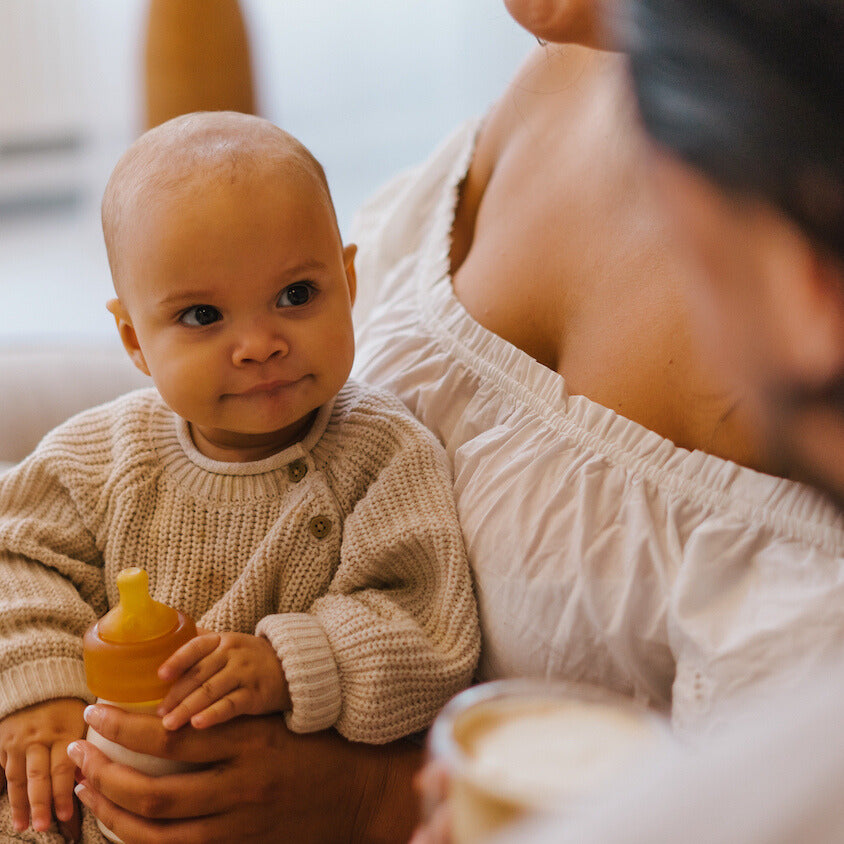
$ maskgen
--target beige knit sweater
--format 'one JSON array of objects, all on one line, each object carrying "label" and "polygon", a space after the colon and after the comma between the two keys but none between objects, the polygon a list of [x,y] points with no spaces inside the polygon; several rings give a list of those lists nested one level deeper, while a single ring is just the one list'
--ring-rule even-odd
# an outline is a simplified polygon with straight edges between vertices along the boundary
[{"label": "beige knit sweater", "polygon": [[91,699],[84,680],[81,637],[86,628],[117,602],[116,574],[128,565],[146,568],[154,598],[188,612],[201,626],[220,631],[256,632],[271,641],[283,665],[291,690],[290,728],[302,732],[334,726],[351,740],[383,743],[426,727],[445,701],[469,682],[479,651],[479,632],[469,570],[456,515],[446,457],[433,436],[390,395],[349,382],[331,404],[321,409],[305,440],[267,459],[250,463],[222,463],[205,458],[193,445],[187,424],[166,407],[155,390],[142,390],[78,415],[48,435],[28,459],[0,478],[0,716],[56,696]]}]

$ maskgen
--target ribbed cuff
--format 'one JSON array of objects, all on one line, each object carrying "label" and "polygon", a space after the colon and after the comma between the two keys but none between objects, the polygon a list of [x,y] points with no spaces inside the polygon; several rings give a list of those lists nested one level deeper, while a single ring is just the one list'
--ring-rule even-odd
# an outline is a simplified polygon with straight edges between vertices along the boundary
[{"label": "ribbed cuff", "polygon": [[88,690],[85,679],[83,663],[79,660],[63,657],[62,658],[44,659],[12,666],[0,673],[0,719],[29,705],[60,698],[78,698],[93,704],[95,698]]},{"label": "ribbed cuff", "polygon": [[257,624],[256,633],[268,639],[281,661],[289,688],[293,710],[286,716],[288,727],[295,732],[311,732],[332,727],[340,714],[342,700],[339,675],[332,651],[323,628],[313,616],[301,613],[284,613],[265,617]]}]

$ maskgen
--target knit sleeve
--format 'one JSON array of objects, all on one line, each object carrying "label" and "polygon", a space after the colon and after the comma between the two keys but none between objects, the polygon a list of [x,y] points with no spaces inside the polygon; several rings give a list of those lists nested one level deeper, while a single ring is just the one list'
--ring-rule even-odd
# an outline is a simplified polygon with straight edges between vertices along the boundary
[{"label": "knit sleeve", "polygon": [[92,700],[85,682],[82,659],[82,634],[104,609],[105,602],[100,555],[93,536],[79,515],[80,499],[95,489],[85,490],[87,479],[73,468],[74,459],[55,440],[47,441],[29,459],[0,477],[0,718],[26,706],[63,696]]},{"label": "knit sleeve", "polygon": [[480,635],[470,573],[454,503],[450,472],[444,455],[434,441],[420,434],[395,452],[345,521],[340,563],[326,595],[316,600],[308,613],[275,615],[263,619],[256,630],[270,639],[281,659],[290,687],[293,705],[287,721],[292,730],[303,732],[334,726],[349,740],[382,744],[427,727],[445,702],[470,682],[479,653]]}]

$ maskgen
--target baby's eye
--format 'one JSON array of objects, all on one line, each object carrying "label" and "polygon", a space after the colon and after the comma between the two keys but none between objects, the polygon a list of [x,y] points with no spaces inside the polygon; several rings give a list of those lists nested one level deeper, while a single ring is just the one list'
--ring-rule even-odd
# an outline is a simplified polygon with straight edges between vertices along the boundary
[{"label": "baby's eye", "polygon": [[205,326],[215,322],[222,318],[221,313],[215,307],[206,305],[200,305],[189,308],[180,315],[180,322],[186,325],[193,326]]},{"label": "baby's eye", "polygon": [[300,307],[308,303],[312,298],[315,291],[313,285],[309,282],[297,282],[286,287],[281,293],[276,304],[280,307]]}]

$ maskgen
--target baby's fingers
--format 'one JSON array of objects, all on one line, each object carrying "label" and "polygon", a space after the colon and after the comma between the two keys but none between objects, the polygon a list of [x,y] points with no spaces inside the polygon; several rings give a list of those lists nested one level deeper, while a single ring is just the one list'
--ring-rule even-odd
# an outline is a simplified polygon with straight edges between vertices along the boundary
[{"label": "baby's fingers", "polygon": [[[231,672],[223,671],[215,674],[202,682],[200,686],[189,694],[169,713],[164,717],[162,722],[166,729],[176,729],[189,721],[195,726],[209,726],[211,723],[205,723],[204,712],[222,700],[239,686],[239,679]],[[223,718],[218,720],[227,720]]]},{"label": "baby's fingers", "polygon": [[252,697],[246,689],[238,687],[192,717],[190,722],[195,728],[204,729],[229,720],[252,711]]},{"label": "baby's fingers", "polygon": [[[216,699],[217,690],[221,688],[219,674],[226,666],[225,656],[220,651],[216,651],[204,658],[174,683],[158,708],[158,714],[164,716],[162,722],[167,729],[174,730],[188,722],[193,714]],[[225,685],[223,693],[230,687]]]},{"label": "baby's fingers", "polygon": [[174,681],[199,662],[210,654],[219,646],[221,638],[218,633],[207,633],[194,638],[181,647],[167,660],[159,667],[158,676],[165,681]]},{"label": "baby's fingers", "polygon": [[31,744],[26,751],[26,763],[27,791],[32,827],[37,831],[44,831],[48,829],[52,821],[52,788],[50,751],[48,747],[42,744]]},{"label": "baby's fingers", "polygon": [[5,775],[9,800],[14,828],[18,831],[24,831],[29,826],[29,804],[27,793],[26,759],[23,754],[9,754],[5,763]]},{"label": "baby's fingers", "polygon": [[69,821],[73,816],[74,811],[73,792],[75,784],[74,773],[75,767],[67,754],[67,747],[69,742],[56,742],[51,749],[51,781],[53,800],[56,816],[59,821]]}]

